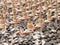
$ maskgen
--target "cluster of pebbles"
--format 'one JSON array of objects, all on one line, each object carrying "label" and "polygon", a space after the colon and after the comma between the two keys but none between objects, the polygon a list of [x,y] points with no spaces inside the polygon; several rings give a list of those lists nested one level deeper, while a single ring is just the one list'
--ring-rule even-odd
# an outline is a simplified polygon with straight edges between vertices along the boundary
[{"label": "cluster of pebbles", "polygon": [[[0,0],[0,45],[60,45],[60,7],[59,9],[60,5],[60,1],[58,0]],[[32,32],[29,32],[30,31]]]}]

